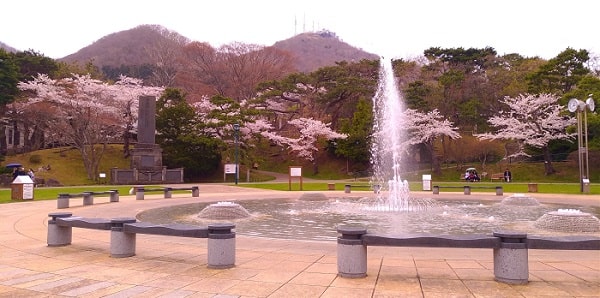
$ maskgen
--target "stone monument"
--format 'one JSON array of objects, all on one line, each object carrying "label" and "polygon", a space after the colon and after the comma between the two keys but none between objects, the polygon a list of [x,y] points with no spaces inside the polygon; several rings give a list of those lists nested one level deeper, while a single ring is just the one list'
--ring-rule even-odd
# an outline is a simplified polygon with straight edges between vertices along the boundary
[{"label": "stone monument", "polygon": [[161,183],[183,183],[183,168],[173,169],[168,169],[162,165],[162,150],[159,145],[155,143],[156,123],[156,98],[153,96],[139,96],[139,103],[138,121],[137,132],[137,142],[132,150],[130,170],[112,168],[111,173],[111,182],[114,184],[138,184]]},{"label": "stone monument", "polygon": [[146,172],[154,172],[162,169],[162,150],[159,145],[155,144],[156,116],[156,101],[154,96],[141,96],[139,99],[139,111],[137,131],[137,142],[132,150],[131,167]]}]

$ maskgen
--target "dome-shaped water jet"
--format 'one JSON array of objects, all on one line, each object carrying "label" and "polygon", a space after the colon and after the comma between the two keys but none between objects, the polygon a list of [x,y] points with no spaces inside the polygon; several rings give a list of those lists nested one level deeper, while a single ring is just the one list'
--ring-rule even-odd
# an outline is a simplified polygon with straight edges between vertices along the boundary
[{"label": "dome-shaped water jet", "polygon": [[231,202],[222,201],[207,206],[198,214],[198,218],[220,220],[224,220],[241,219],[250,217],[251,215],[244,207],[237,203]]},{"label": "dome-shaped water jet", "polygon": [[548,212],[540,217],[534,224],[535,227],[547,230],[563,232],[600,232],[600,220],[591,214],[575,209],[558,209],[558,211],[554,211]]}]

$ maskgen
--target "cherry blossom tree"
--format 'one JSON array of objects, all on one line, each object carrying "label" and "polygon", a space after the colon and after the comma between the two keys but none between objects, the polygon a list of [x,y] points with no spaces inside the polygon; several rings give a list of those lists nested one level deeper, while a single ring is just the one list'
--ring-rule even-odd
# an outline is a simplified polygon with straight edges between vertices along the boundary
[{"label": "cherry blossom tree", "polygon": [[433,172],[437,174],[441,173],[440,161],[435,156],[435,148],[434,143],[437,138],[446,136],[452,139],[461,138],[460,134],[456,132],[457,128],[453,126],[453,123],[442,116],[437,109],[425,113],[412,109],[406,109],[405,114],[408,132],[409,133],[408,142],[410,145],[423,144],[431,156]]},{"label": "cherry blossom tree", "polygon": [[566,132],[566,128],[576,123],[576,119],[562,114],[564,107],[558,103],[559,97],[553,94],[541,94],[537,95],[527,94],[522,94],[515,97],[505,97],[501,102],[507,105],[509,109],[506,111],[500,111],[498,115],[488,119],[489,124],[496,128],[496,132],[487,133],[476,135],[479,139],[486,140],[493,140],[500,139],[517,141],[520,145],[520,149],[509,157],[522,155],[529,156],[525,151],[526,146],[541,149],[543,152],[545,167],[545,173],[547,176],[556,172],[552,165],[550,151],[548,145],[552,140],[573,140],[574,134]]},{"label": "cherry blossom tree", "polygon": [[74,75],[70,78],[55,80],[43,74],[39,74],[36,78],[28,82],[21,82],[17,87],[31,95],[23,101],[15,103],[12,108],[16,110],[25,110],[34,109],[42,105],[47,113],[46,138],[48,142],[70,145],[80,151],[89,180],[93,180],[97,177],[99,163],[109,142],[115,141],[122,133],[124,129],[130,129],[129,122],[137,118],[137,97],[142,94],[153,95],[158,95],[163,89],[154,87],[150,88],[141,86],[141,81],[124,77],[115,85],[110,85],[98,80],[92,79],[90,75]]},{"label": "cherry blossom tree", "polygon": [[[298,118],[287,122],[298,130],[294,137],[287,137],[279,135],[271,131],[266,131],[261,134],[279,145],[287,148],[298,156],[309,161],[314,162],[314,154],[318,151],[317,142],[319,138],[328,140],[339,139],[344,139],[348,135],[337,133],[330,128],[330,123],[326,123],[310,118]],[[315,174],[319,171],[314,163],[315,169]]]}]

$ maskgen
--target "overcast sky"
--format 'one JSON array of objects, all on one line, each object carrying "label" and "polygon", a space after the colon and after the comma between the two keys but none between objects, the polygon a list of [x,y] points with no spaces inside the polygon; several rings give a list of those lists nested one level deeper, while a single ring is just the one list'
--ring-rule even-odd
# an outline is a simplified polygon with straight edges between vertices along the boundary
[{"label": "overcast sky", "polygon": [[8,0],[0,5],[0,41],[19,50],[33,49],[52,58],[61,58],[89,45],[106,35],[145,24],[159,24],[195,41],[208,42],[215,47],[235,41],[269,46],[276,42],[306,31],[325,29],[335,32],[343,41],[375,54],[406,58],[421,55],[425,49],[434,46],[445,48],[458,47],[494,47],[499,54],[516,53],[530,57],[552,58],[568,47],[589,50],[597,56],[600,52],[600,22],[598,18],[600,11],[600,0],[571,0],[567,1],[507,0],[498,1],[484,0],[347,0],[343,1],[321,0],[216,0],[208,1],[180,0],[158,1],[108,0],[96,1],[74,0],[32,0],[24,1]]}]

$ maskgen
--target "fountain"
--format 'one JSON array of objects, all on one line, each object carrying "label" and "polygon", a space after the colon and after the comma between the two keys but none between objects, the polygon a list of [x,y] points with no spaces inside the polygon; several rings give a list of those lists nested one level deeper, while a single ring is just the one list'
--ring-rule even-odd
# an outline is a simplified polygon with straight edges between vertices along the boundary
[{"label": "fountain", "polygon": [[203,210],[199,212],[198,217],[203,219],[218,220],[229,220],[247,218],[251,216],[249,212],[242,206],[238,203],[225,201],[221,201],[207,206]]},{"label": "fountain", "polygon": [[510,196],[504,198],[501,202],[501,204],[507,205],[522,206],[538,206],[539,202],[534,198],[528,195],[526,195],[521,193],[517,193]]},{"label": "fountain", "polygon": [[577,209],[559,209],[556,211],[552,211],[546,213],[536,221],[534,225],[538,228],[552,231],[569,232],[600,232],[600,220],[591,214]]},{"label": "fountain", "polygon": [[405,127],[405,108],[395,79],[391,60],[382,58],[380,62],[379,85],[373,100],[373,110],[374,120],[371,153],[371,161],[373,172],[371,184],[379,189],[375,205],[376,209],[384,211],[411,211],[422,210],[434,201],[423,202],[410,197],[409,193],[408,182],[402,180],[400,175],[403,168],[403,155],[407,154],[408,144]]}]

